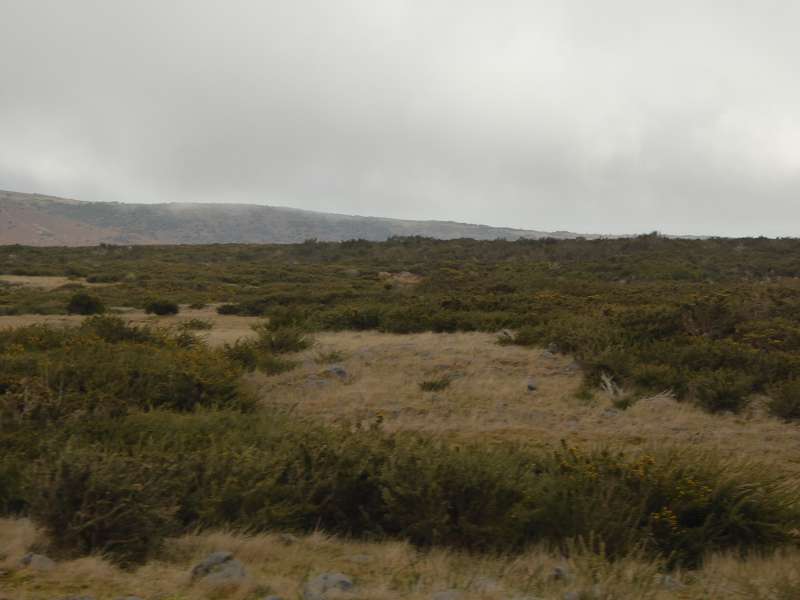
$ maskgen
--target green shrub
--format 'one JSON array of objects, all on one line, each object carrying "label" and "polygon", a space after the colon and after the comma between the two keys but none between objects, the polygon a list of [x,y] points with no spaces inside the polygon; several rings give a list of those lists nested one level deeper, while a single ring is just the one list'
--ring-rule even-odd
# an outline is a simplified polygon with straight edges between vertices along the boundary
[{"label": "green shrub", "polygon": [[114,344],[122,342],[158,342],[159,338],[151,329],[145,326],[139,326],[133,325],[125,321],[121,318],[113,316],[93,316],[83,321],[80,327],[80,331],[96,336],[102,340],[109,343]]},{"label": "green shrub", "polygon": [[303,330],[295,327],[283,327],[275,328],[269,323],[264,323],[252,326],[252,328],[257,335],[256,345],[264,351],[275,354],[298,352],[311,347],[312,341]]},{"label": "green shrub", "polygon": [[145,312],[148,314],[155,314],[161,316],[178,314],[179,310],[180,310],[178,304],[174,302],[166,300],[155,300],[145,304]]},{"label": "green shrub", "polygon": [[67,312],[71,314],[90,315],[99,314],[105,312],[105,307],[100,299],[85,292],[80,292],[73,295],[70,299],[67,305]]},{"label": "green shrub", "polygon": [[[607,451],[582,452],[570,447],[551,453],[506,445],[471,445],[458,448],[420,436],[385,434],[376,429],[358,431],[326,429],[275,417],[214,412],[180,416],[156,412],[119,419],[72,424],[68,431],[54,431],[45,445],[34,484],[33,517],[52,531],[62,548],[82,552],[103,550],[127,557],[141,557],[178,523],[182,529],[230,527],[257,531],[324,529],[332,533],[410,539],[414,544],[508,552],[543,543],[567,549],[572,540],[589,540],[611,558],[644,551],[684,566],[695,566],[707,552],[767,550],[791,541],[791,530],[800,523],[796,499],[789,481],[771,477],[763,468],[722,464],[711,456],[692,453],[642,453],[635,457]],[[144,540],[133,539],[129,551],[108,541],[129,539],[133,527],[142,527]],[[108,513],[111,505],[119,505],[120,515]]]},{"label": "green shrub", "polygon": [[130,410],[151,410],[159,407],[188,411],[200,406],[232,407],[247,410],[253,402],[239,387],[241,370],[221,353],[196,342],[186,343],[181,334],[174,337],[156,333],[147,328],[130,326],[117,317],[88,318],[79,328],[69,329],[35,326],[0,333],[0,399],[6,418],[49,422],[73,416],[123,414]]},{"label": "green shrub", "polygon": [[31,503],[31,516],[48,533],[56,551],[71,556],[102,554],[123,565],[142,563],[158,551],[165,537],[177,531],[175,517],[178,499],[171,495],[181,474],[174,459],[160,455],[157,465],[146,461],[143,457],[109,453],[100,454],[89,449],[64,448],[53,463],[38,465],[34,482],[36,493]]},{"label": "green shrub", "polygon": [[89,283],[115,283],[121,281],[122,277],[117,274],[111,274],[108,273],[104,274],[95,274],[87,276],[86,281]]},{"label": "green shrub", "polygon": [[179,324],[178,327],[180,330],[189,331],[205,331],[213,329],[213,322],[203,319],[193,318]]},{"label": "green shrub", "polygon": [[448,388],[451,383],[451,379],[447,377],[435,378],[437,379],[426,380],[419,383],[419,387],[421,391],[430,391],[434,392],[438,391],[442,391],[447,388]]},{"label": "green shrub", "polygon": [[793,379],[770,386],[768,392],[769,394],[768,407],[770,413],[775,416],[786,421],[793,421],[800,420],[800,379]]},{"label": "green shrub", "polygon": [[711,413],[726,411],[737,413],[747,405],[749,397],[753,390],[752,378],[740,372],[727,369],[721,369],[716,371],[700,373],[693,378],[694,391],[697,403],[703,408]]}]

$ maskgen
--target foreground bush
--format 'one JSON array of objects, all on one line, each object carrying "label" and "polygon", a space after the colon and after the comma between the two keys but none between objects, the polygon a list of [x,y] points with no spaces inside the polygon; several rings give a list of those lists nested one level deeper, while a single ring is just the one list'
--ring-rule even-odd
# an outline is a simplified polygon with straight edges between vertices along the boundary
[{"label": "foreground bush", "polygon": [[177,509],[177,501],[169,495],[180,475],[173,460],[165,456],[158,466],[127,455],[109,453],[99,454],[89,449],[68,447],[38,476],[36,489],[31,501],[31,512],[53,541],[56,550],[75,555],[100,554],[110,556],[123,565],[143,562],[159,549],[165,536],[176,531],[174,515]]},{"label": "foreground bush", "polygon": [[[146,548],[156,548],[162,536],[199,527],[230,527],[255,531],[282,529],[308,531],[318,528],[347,535],[400,537],[421,545],[441,545],[474,550],[515,551],[540,542],[567,550],[571,541],[580,538],[614,557],[642,551],[669,559],[672,564],[695,565],[708,551],[770,549],[788,541],[798,522],[797,500],[785,482],[753,468],[726,466],[708,455],[663,453],[633,457],[605,451],[582,453],[570,447],[551,453],[521,449],[515,446],[454,448],[430,439],[411,435],[387,435],[376,429],[348,431],[294,424],[281,418],[220,412],[185,415],[154,412],[72,426],[52,434],[52,443],[34,443],[40,455],[25,487],[36,492],[30,500],[32,515],[58,536],[58,531],[72,532],[60,538],[61,549],[78,554],[100,547],[126,561],[144,552],[105,541],[131,539],[131,522],[143,527]],[[18,429],[12,437],[26,437],[31,430]],[[111,502],[120,512],[106,512]]]}]

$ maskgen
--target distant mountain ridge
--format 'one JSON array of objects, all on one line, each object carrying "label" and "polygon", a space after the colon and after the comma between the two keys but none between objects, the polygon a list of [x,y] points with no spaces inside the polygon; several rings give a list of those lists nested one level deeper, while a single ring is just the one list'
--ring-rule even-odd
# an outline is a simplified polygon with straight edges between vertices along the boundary
[{"label": "distant mountain ridge", "polygon": [[50,196],[6,191],[0,191],[0,245],[19,244],[42,246],[89,246],[103,243],[114,244],[292,243],[312,239],[323,241],[342,241],[350,239],[381,241],[393,236],[422,236],[443,239],[465,238],[482,239],[503,239],[576,238],[580,234],[495,227],[447,221],[421,221],[344,215],[262,205],[179,203],[151,204],[130,204],[111,202],[87,202]]}]

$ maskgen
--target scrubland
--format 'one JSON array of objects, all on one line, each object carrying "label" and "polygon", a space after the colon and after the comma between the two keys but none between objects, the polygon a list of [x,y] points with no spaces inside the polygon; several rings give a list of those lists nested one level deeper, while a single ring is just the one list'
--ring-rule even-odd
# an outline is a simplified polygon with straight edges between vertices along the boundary
[{"label": "scrubland", "polygon": [[[792,240],[674,240],[647,235],[633,240],[488,242],[397,239],[388,242],[267,246],[50,249],[0,248],[0,269],[11,276],[0,297],[0,513],[0,598],[44,599],[86,594],[101,599],[133,594],[146,598],[296,598],[313,574],[340,570],[355,579],[354,598],[427,598],[449,589],[471,598],[792,598],[800,596],[798,565],[800,462],[800,311],[800,244]],[[188,579],[190,567],[211,550],[231,550],[249,571],[246,581],[216,589]],[[58,560],[54,569],[40,572],[19,565],[20,557],[33,550]]]}]

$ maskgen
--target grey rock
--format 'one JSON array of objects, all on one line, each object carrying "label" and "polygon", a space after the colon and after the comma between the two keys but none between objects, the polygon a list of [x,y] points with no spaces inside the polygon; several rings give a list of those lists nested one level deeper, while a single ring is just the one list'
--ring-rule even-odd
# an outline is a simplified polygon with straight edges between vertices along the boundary
[{"label": "grey rock", "polygon": [[348,561],[356,563],[368,563],[373,560],[371,556],[362,554],[354,555],[347,557]]},{"label": "grey rock", "polygon": [[527,382],[527,390],[530,392],[536,391],[538,388],[536,381],[533,377],[528,377]]},{"label": "grey rock", "polygon": [[290,533],[282,533],[277,536],[279,543],[287,546],[295,544],[301,540],[298,537]]},{"label": "grey rock", "polygon": [[284,599],[280,596],[275,595],[271,595],[263,598],[262,600],[282,600]]},{"label": "grey rock", "polygon": [[204,582],[216,584],[238,583],[246,579],[246,572],[242,563],[233,557],[232,553],[225,551],[218,551],[212,553],[200,563],[194,566],[191,572],[191,576],[192,580],[202,579]]},{"label": "grey rock", "polygon": [[345,379],[348,377],[348,373],[345,368],[340,365],[334,365],[326,369],[326,373],[337,377],[340,379]]},{"label": "grey rock", "polygon": [[458,600],[462,597],[462,593],[460,591],[453,589],[442,591],[433,594],[431,597],[431,600]]},{"label": "grey rock", "polygon": [[554,342],[550,342],[546,347],[546,351],[550,352],[552,354],[559,354],[560,352],[560,348],[558,344]]},{"label": "grey rock", "polygon": [[53,569],[56,565],[55,561],[44,555],[33,553],[28,553],[20,561],[21,565],[36,571],[48,571]]},{"label": "grey rock", "polygon": [[670,575],[666,574],[658,577],[658,583],[666,589],[671,590],[675,590],[685,587],[681,582]]},{"label": "grey rock", "polygon": [[470,583],[470,588],[475,591],[485,593],[491,593],[499,591],[501,587],[499,583],[496,579],[488,577],[478,577]]},{"label": "grey rock", "polygon": [[619,409],[613,408],[609,408],[604,410],[601,414],[602,417],[611,418],[615,417],[619,415],[621,411]]},{"label": "grey rock", "polygon": [[324,573],[308,581],[303,588],[303,600],[326,600],[328,591],[350,591],[354,586],[352,580],[347,576],[341,573]]},{"label": "grey rock", "polygon": [[123,597],[118,597],[114,599],[116,600],[143,600],[143,599],[137,596],[121,596]]},{"label": "grey rock", "polygon": [[498,334],[498,338],[501,343],[509,343],[513,342],[514,338],[514,332],[509,329],[502,329]]},{"label": "grey rock", "polygon": [[565,566],[557,566],[553,569],[551,577],[555,581],[567,582],[572,580],[572,576],[567,567]]},{"label": "grey rock", "polygon": [[570,591],[569,592],[565,592],[563,596],[563,600],[580,600],[580,595],[578,592]]}]

